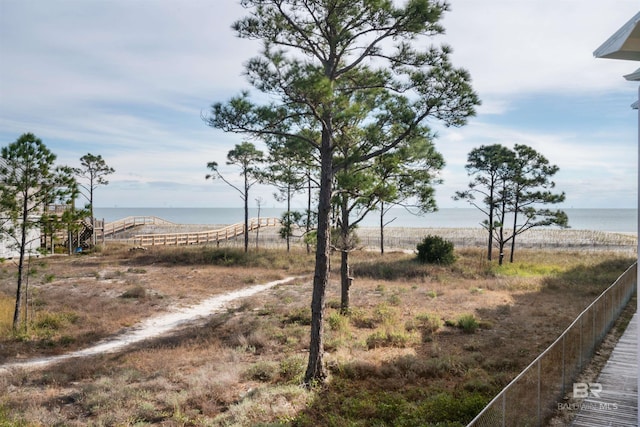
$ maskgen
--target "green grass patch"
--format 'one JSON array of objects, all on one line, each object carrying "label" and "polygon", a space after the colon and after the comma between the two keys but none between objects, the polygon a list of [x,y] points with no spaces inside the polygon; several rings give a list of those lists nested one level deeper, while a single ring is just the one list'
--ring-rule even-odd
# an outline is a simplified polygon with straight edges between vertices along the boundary
[{"label": "green grass patch", "polygon": [[57,313],[45,311],[37,314],[36,319],[33,324],[36,332],[46,330],[54,331],[62,329],[67,325],[77,322],[79,317],[75,312],[61,312]]},{"label": "green grass patch", "polygon": [[336,311],[330,313],[327,317],[327,323],[329,326],[330,330],[335,332],[339,334],[346,334],[349,330],[349,318],[343,315]]},{"label": "green grass patch", "polygon": [[506,276],[517,277],[530,277],[553,276],[557,275],[563,272],[564,270],[562,266],[554,264],[519,262],[509,263],[507,262],[501,266],[495,265],[493,268],[494,273]]},{"label": "green grass patch", "polygon": [[300,426],[333,425],[338,426],[429,426],[454,427],[466,425],[491,400],[485,394],[463,390],[454,392],[437,390],[431,391],[419,386],[406,386],[401,390],[368,388],[351,384],[344,380],[336,380],[332,388],[336,393],[323,393],[313,402],[308,409],[298,414],[293,425]]},{"label": "green grass patch", "polygon": [[464,314],[458,318],[457,322],[457,326],[465,332],[465,333],[472,334],[477,330],[480,325],[479,323],[472,314]]},{"label": "green grass patch", "polygon": [[420,329],[429,333],[434,333],[438,330],[443,326],[443,321],[438,315],[427,313],[416,316],[416,320],[418,323]]},{"label": "green grass patch", "polygon": [[288,324],[293,324],[304,325],[306,326],[311,325],[311,316],[312,314],[310,309],[306,307],[293,308],[293,309],[284,315],[283,323]]}]

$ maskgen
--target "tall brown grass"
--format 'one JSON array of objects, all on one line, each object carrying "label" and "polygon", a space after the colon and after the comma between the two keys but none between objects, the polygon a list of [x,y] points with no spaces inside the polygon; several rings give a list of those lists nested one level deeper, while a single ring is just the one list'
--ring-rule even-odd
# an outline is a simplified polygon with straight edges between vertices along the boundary
[{"label": "tall brown grass", "polygon": [[[545,347],[598,293],[612,282],[633,259],[610,253],[521,252],[522,261],[501,267],[485,260],[481,250],[463,249],[453,266],[425,266],[415,262],[412,255],[355,252],[353,258],[352,312],[345,317],[339,313],[340,286],[334,273],[327,289],[325,348],[330,381],[310,392],[299,386],[305,367],[309,336],[311,282],[306,280],[284,285],[250,298],[168,336],[146,342],[121,353],[70,361],[39,371],[15,371],[0,377],[0,388],[12,391],[0,398],[0,425],[128,425],[132,424],[185,425],[423,425],[427,423],[464,423],[500,388]],[[71,267],[64,279],[46,285],[46,289],[60,289],[55,299],[47,300],[49,311],[56,302],[59,312],[76,314],[46,320],[68,334],[90,319],[81,309],[98,312],[100,303],[114,304],[105,311],[116,317],[139,308],[153,309],[153,304],[181,304],[183,294],[202,299],[214,287],[232,282],[239,287],[267,281],[275,272],[260,266],[272,262],[289,271],[309,269],[313,259],[302,252],[288,256],[282,251],[270,255],[253,252],[246,258],[227,249],[226,258],[211,249],[183,248],[132,253],[125,251],[111,258],[105,250],[94,258],[68,259],[94,263],[78,274],[101,272],[100,277],[85,277],[86,283],[68,276],[74,271]],[[466,334],[455,325],[458,318],[467,312],[479,321],[474,334]],[[118,298],[137,284],[148,290],[143,298]],[[161,286],[156,281],[168,281],[174,275],[189,279]],[[66,292],[74,289],[88,292],[74,300]],[[151,297],[163,288],[164,298]]]},{"label": "tall brown grass", "polygon": [[3,336],[9,334],[12,328],[13,315],[15,307],[15,299],[9,297],[0,293],[0,336]]}]

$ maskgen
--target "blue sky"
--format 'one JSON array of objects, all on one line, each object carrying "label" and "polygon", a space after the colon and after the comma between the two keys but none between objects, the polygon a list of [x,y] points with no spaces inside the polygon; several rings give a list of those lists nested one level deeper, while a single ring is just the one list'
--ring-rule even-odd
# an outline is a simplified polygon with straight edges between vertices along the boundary
[{"label": "blue sky", "polygon": [[[25,132],[34,132],[57,155],[60,163],[76,167],[82,154],[100,154],[117,172],[110,176],[110,184],[96,190],[96,207],[241,207],[241,199],[225,183],[205,181],[207,161],[216,161],[223,165],[228,151],[243,139],[205,126],[200,117],[213,102],[223,101],[249,87],[242,74],[244,63],[258,52],[259,43],[237,39],[229,26],[245,12],[236,0],[56,0],[0,0],[0,146],[8,145]],[[483,105],[464,128],[437,128],[436,145],[447,162],[437,194],[439,207],[468,207],[451,199],[454,192],[465,188],[469,180],[464,169],[468,151],[483,144],[529,144],[561,168],[555,179],[558,190],[567,192],[566,208],[632,208],[636,207],[637,115],[629,106],[637,97],[637,83],[629,83],[621,77],[636,70],[638,63],[593,58],[593,51],[638,11],[638,0],[529,0],[450,0],[451,8],[443,22],[448,34],[435,42],[445,42],[454,48],[453,63],[468,69]],[[271,196],[271,188],[256,188],[250,201],[261,195],[268,207],[279,205]],[[228,177],[236,173],[234,169],[222,169]]]}]

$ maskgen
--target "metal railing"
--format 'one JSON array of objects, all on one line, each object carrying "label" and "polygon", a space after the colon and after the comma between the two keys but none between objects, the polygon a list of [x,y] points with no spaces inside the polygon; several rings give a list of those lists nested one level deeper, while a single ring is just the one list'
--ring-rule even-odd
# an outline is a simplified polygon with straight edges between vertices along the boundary
[{"label": "metal railing", "polygon": [[[214,243],[231,239],[244,234],[244,223],[239,223],[219,229],[206,231],[158,234],[142,234],[133,236],[134,244],[141,246],[176,245],[185,245]],[[248,227],[248,232],[265,227],[277,226],[279,223],[279,218],[262,218],[258,219],[254,218],[249,220]]]},{"label": "metal railing", "polygon": [[555,413],[556,405],[571,388],[575,378],[589,361],[594,351],[603,339],[630,299],[637,286],[637,264],[628,269],[574,320],[556,341],[552,344],[512,381],[469,423],[467,427],[475,426],[515,426],[519,427],[534,426],[542,426]]}]

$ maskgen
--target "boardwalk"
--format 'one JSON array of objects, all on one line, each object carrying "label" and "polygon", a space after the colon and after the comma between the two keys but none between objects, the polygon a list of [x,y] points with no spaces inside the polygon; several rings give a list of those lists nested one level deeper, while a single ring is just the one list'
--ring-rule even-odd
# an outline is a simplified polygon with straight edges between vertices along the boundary
[{"label": "boardwalk", "polygon": [[638,342],[638,312],[633,317],[629,325],[617,344],[608,361],[596,381],[601,385],[602,389],[597,398],[595,396],[583,399],[581,410],[576,417],[572,426],[579,427],[612,426],[620,427],[629,426],[638,426],[638,356],[637,352]]},{"label": "boardwalk", "polygon": [[[182,224],[176,224],[157,217],[141,216],[135,217],[131,216],[105,224],[99,228],[98,237],[104,241],[104,237],[109,237],[113,240],[129,241],[139,246],[174,245],[183,245],[217,243],[244,235],[245,223],[239,223],[212,230],[208,229],[201,231],[186,231],[157,233],[158,229],[169,229],[176,230],[186,226]],[[250,218],[247,231],[251,232],[265,228],[278,226],[281,221],[277,218]],[[155,231],[145,234],[136,234],[132,237],[122,233],[145,226],[153,226]]]}]

